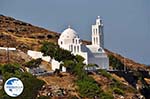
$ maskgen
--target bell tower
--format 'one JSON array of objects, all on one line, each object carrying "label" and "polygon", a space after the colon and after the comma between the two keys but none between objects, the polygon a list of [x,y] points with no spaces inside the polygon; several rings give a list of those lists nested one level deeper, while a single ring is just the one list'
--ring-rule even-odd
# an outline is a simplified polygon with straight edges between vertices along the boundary
[{"label": "bell tower", "polygon": [[100,20],[100,16],[98,16],[98,18],[96,20],[96,24],[94,25],[92,25],[92,45],[104,48],[104,40],[103,27],[103,23],[101,19]]}]

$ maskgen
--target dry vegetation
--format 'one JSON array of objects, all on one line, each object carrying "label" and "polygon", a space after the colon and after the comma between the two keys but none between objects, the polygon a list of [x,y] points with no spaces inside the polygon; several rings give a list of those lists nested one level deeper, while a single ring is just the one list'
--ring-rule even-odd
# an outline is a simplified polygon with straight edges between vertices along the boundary
[{"label": "dry vegetation", "polygon": [[[21,63],[21,64],[30,60],[32,59],[23,52],[25,52],[29,49],[37,50],[41,47],[41,43],[44,41],[47,41],[56,43],[60,34],[55,32],[44,29],[18,20],[16,20],[13,18],[0,15],[0,46],[4,46],[15,47],[21,50],[13,51],[15,52],[10,52],[10,62],[14,62]],[[75,78],[71,75],[67,73],[64,73],[62,77],[54,76],[56,75],[44,77],[40,77],[38,78],[45,81],[47,85],[56,86],[70,90],[70,94],[72,95],[76,95],[77,97],[76,87],[74,82]],[[105,50],[108,55],[112,55],[114,56],[122,62],[126,66],[135,70],[139,69],[141,70],[145,70],[147,69],[145,65],[138,63],[135,62],[116,53],[114,53],[106,49]],[[101,75],[95,75],[95,74],[91,76],[101,85],[103,90],[110,90],[109,87],[112,81],[106,77],[105,77]],[[132,89],[131,87],[125,79],[114,74],[112,74],[112,77],[118,80],[130,89]],[[6,51],[0,50],[0,63],[5,63],[7,62],[7,58]],[[126,98],[124,99],[132,99],[133,96],[134,98],[135,93],[133,92],[130,93],[130,90],[128,93],[126,90],[125,96]],[[43,65],[49,70],[51,70],[50,66],[51,65],[45,62],[42,62]],[[92,42],[87,41],[83,41],[83,44],[89,44]],[[150,80],[146,78],[145,79],[149,84],[150,82]]]}]

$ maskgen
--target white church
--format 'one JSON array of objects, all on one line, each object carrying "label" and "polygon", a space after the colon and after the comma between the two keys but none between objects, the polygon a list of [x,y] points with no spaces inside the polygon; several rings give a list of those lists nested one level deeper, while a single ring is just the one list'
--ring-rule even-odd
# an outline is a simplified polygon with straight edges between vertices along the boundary
[{"label": "white church", "polygon": [[104,38],[103,29],[103,25],[102,21],[98,15],[98,18],[96,20],[96,24],[94,25],[92,25],[92,45],[83,45],[79,36],[76,32],[75,30],[74,30],[70,27],[69,27],[63,31],[59,39],[58,40],[58,45],[62,48],[70,51],[75,55],[81,55],[85,59],[84,63],[87,64],[95,64],[99,66],[99,68],[104,69],[109,69],[109,60],[103,48],[104,48]]},{"label": "white church", "polygon": [[[104,38],[103,29],[103,25],[102,21],[98,15],[98,18],[96,20],[96,24],[94,25],[92,25],[92,34],[91,36],[92,40],[92,44],[90,45],[83,45],[79,36],[76,32],[76,31],[71,28],[70,26],[62,32],[58,40],[58,45],[62,48],[68,50],[72,52],[72,54],[77,55],[77,54],[82,56],[85,60],[84,62],[86,65],[89,64],[95,64],[99,67],[96,67],[96,69],[104,69],[108,70],[109,68],[109,60],[106,53],[105,54],[104,47]],[[52,66],[52,70],[59,69],[60,65],[61,64],[57,61],[53,59],[50,60]],[[30,51],[28,51],[28,55],[30,55],[32,57],[34,54],[34,52]],[[62,69],[65,73],[66,69],[67,68],[63,67]]]}]

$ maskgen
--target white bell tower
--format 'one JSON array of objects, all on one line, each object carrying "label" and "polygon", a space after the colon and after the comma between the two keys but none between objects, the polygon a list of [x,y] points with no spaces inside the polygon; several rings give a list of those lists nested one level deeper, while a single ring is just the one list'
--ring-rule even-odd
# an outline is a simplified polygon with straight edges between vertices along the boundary
[{"label": "white bell tower", "polygon": [[100,16],[98,16],[98,18],[96,20],[96,24],[94,25],[92,25],[92,45],[104,48],[104,39],[103,28],[103,24],[101,18],[100,20]]}]

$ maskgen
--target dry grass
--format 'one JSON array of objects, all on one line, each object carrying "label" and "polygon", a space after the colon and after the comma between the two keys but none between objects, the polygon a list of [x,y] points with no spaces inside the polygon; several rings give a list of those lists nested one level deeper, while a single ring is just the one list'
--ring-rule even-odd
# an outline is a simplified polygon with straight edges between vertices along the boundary
[{"label": "dry grass", "polygon": [[45,81],[47,85],[54,85],[55,86],[56,85],[60,87],[69,89],[70,90],[75,90],[75,86],[74,82],[75,78],[71,75],[68,73],[62,73],[63,76],[61,77],[55,75],[43,77],[37,77],[40,79]]}]

